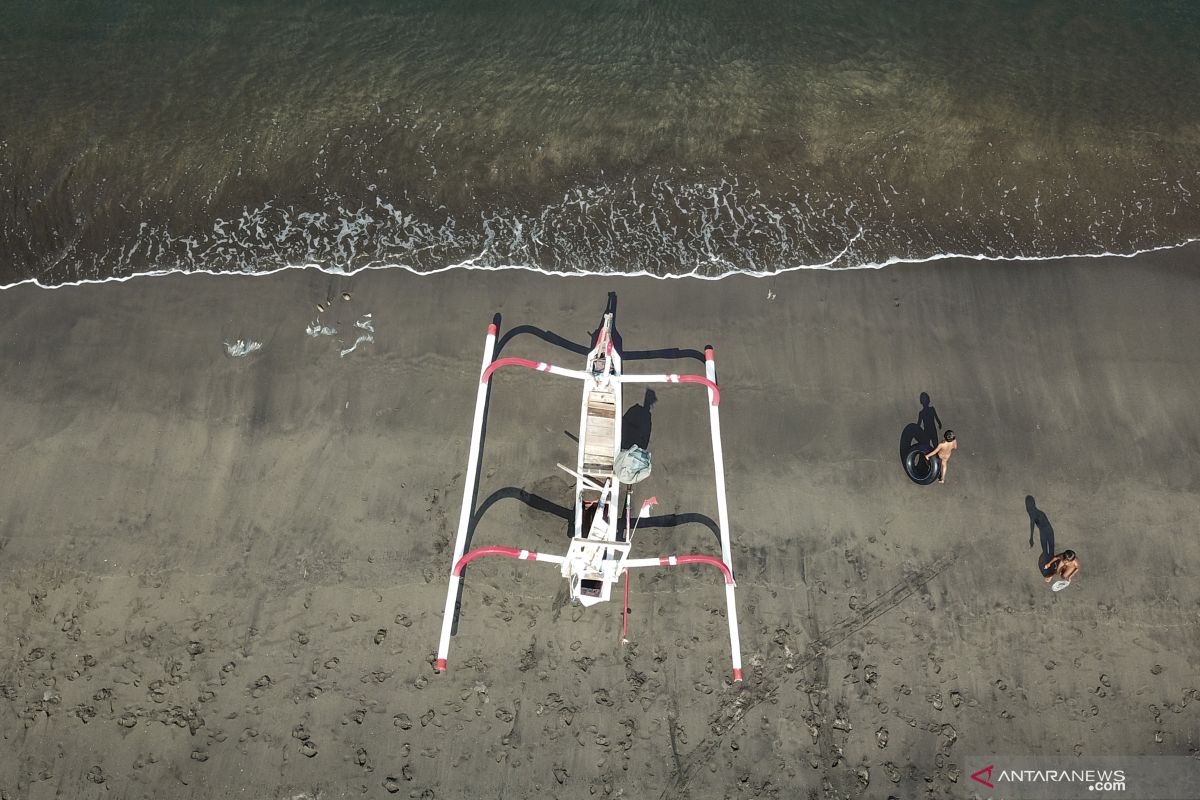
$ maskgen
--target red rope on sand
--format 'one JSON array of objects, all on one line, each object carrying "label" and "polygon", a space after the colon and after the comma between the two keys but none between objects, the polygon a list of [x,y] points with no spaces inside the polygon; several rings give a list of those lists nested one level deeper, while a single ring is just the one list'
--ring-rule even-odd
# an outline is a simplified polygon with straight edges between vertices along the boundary
[{"label": "red rope on sand", "polygon": [[622,642],[625,643],[628,641],[627,636],[627,628],[629,608],[629,574],[626,570],[624,578],[624,599],[623,614],[622,637]]}]

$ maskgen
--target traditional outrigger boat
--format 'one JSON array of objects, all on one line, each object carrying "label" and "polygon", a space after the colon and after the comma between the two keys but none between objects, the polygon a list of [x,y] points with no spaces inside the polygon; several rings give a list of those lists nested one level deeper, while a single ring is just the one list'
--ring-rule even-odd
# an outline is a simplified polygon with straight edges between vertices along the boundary
[{"label": "traditional outrigger boat", "polygon": [[[613,315],[606,312],[583,370],[573,370],[517,357],[493,359],[498,327],[494,323],[488,328],[476,404],[463,501],[441,629],[436,665],[438,673],[446,669],[450,639],[457,613],[456,603],[465,566],[478,557],[492,555],[558,564],[568,584],[572,600],[587,607],[611,599],[612,588],[623,576],[626,580],[622,635],[628,627],[628,569],[704,563],[718,568],[724,577],[734,681],[743,680],[719,422],[720,393],[716,380],[713,347],[705,347],[705,376],[672,374],[630,375],[623,373],[621,355],[613,342]],[[509,547],[483,546],[464,553],[474,507],[482,431],[490,378],[503,366],[518,366],[583,381],[576,468],[557,465],[576,478],[573,535],[567,553],[560,556]],[[653,558],[629,558],[635,526],[630,525],[631,490],[626,492],[622,521],[620,475],[614,468],[622,454],[618,412],[622,407],[622,385],[629,383],[658,384],[697,384],[707,387],[722,557],[698,554],[672,555]],[[645,501],[638,517],[645,517],[656,499]]]}]

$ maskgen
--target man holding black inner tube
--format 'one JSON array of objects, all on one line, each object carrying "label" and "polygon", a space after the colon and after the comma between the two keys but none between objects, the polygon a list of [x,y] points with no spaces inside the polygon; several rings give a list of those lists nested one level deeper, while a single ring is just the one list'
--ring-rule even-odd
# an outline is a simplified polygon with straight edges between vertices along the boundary
[{"label": "man holding black inner tube", "polygon": [[944,434],[944,441],[939,444],[931,451],[927,454],[927,458],[931,460],[936,457],[940,459],[940,464],[941,468],[938,483],[944,483],[948,467],[948,461],[952,452],[957,448],[957,443],[955,433],[951,430],[946,430]]}]

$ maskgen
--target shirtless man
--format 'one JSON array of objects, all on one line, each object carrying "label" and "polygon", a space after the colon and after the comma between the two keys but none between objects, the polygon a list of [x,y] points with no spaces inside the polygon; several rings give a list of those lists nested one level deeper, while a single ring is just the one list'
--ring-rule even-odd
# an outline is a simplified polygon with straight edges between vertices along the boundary
[{"label": "shirtless man", "polygon": [[1045,577],[1045,582],[1049,583],[1053,580],[1058,579],[1066,580],[1068,584],[1080,568],[1080,562],[1073,550],[1067,550],[1062,553],[1054,556],[1045,564],[1044,570],[1051,570],[1050,574]]},{"label": "shirtless man", "polygon": [[927,459],[933,459],[936,455],[940,460],[940,464],[941,468],[938,483],[944,483],[948,468],[948,462],[952,453],[957,447],[957,443],[955,433],[951,430],[946,430],[944,434],[944,441],[940,443],[931,451],[927,455]]}]

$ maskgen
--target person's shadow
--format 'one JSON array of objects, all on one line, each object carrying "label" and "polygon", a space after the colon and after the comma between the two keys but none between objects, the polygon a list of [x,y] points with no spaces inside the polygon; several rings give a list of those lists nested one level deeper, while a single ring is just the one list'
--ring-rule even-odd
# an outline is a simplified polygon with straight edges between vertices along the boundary
[{"label": "person's shadow", "polygon": [[1035,499],[1031,494],[1025,498],[1025,503],[1030,522],[1029,546],[1034,548],[1034,530],[1038,530],[1041,547],[1038,559],[1038,569],[1044,577],[1048,574],[1046,564],[1055,556],[1055,547],[1054,530],[1045,512],[1037,507]]},{"label": "person's shadow", "polygon": [[648,450],[652,426],[651,409],[657,399],[655,392],[647,387],[642,404],[635,404],[626,411],[622,418],[621,449],[625,450],[636,444],[644,450]]},{"label": "person's shadow", "polygon": [[938,428],[942,424],[934,407],[930,405],[930,399],[928,393],[922,392],[920,396],[921,408],[916,422],[908,423],[902,431],[900,442],[899,455],[901,463],[905,464],[908,456],[913,450],[919,449],[926,454],[938,445]]},{"label": "person's shadow", "polygon": [[918,414],[917,424],[920,428],[926,444],[930,448],[936,447],[939,440],[939,429],[942,425],[935,408],[930,405],[930,399],[928,393],[922,392],[919,399],[922,407]]}]

